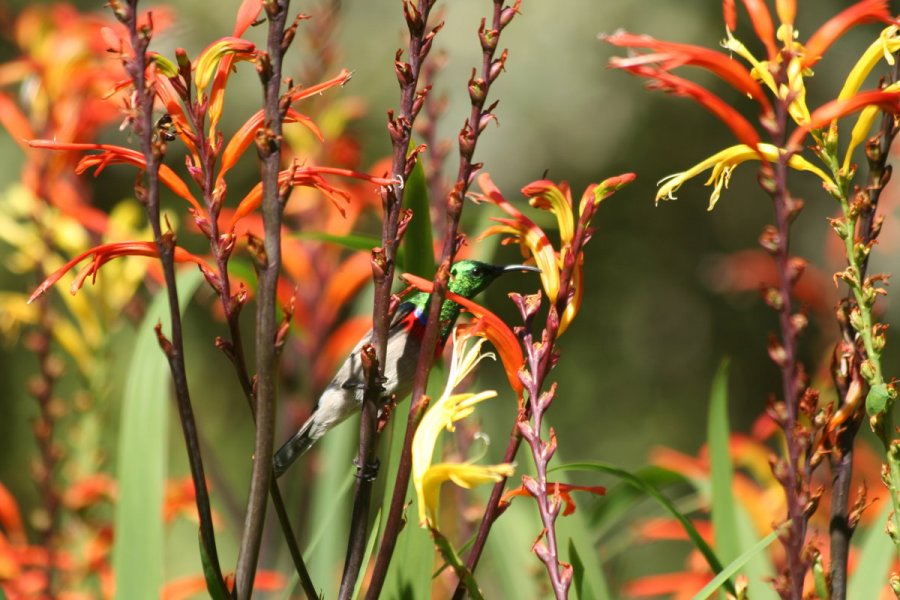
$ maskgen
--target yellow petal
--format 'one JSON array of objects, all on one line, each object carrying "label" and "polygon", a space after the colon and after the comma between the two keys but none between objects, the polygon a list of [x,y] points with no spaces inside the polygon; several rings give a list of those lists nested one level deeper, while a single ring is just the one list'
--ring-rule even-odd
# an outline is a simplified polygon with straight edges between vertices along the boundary
[{"label": "yellow petal", "polygon": [[892,25],[881,32],[878,39],[871,44],[859,59],[846,78],[843,88],[838,96],[838,100],[844,100],[856,95],[872,70],[879,63],[882,58],[891,66],[894,62],[893,54],[900,49],[900,39],[897,26]]}]

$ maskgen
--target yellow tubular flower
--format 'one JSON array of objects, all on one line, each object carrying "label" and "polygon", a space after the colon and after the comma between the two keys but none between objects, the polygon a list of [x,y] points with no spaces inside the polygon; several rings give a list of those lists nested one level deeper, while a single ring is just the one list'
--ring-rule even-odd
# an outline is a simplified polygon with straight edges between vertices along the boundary
[{"label": "yellow tubular flower", "polygon": [[728,29],[726,29],[726,39],[721,42],[722,47],[728,49],[746,60],[752,67],[751,74],[758,79],[769,88],[772,92],[777,94],[776,84],[768,66],[768,61],[760,61],[753,56],[743,43],[736,39]]},{"label": "yellow tubular flower", "polygon": [[525,257],[530,254],[539,269],[543,287],[550,301],[555,303],[559,289],[559,271],[555,250],[544,232],[531,221],[523,216],[519,219],[493,219],[503,225],[489,227],[479,236],[479,240],[493,234],[508,234],[519,242]]},{"label": "yellow tubular flower", "polygon": [[512,465],[479,466],[467,462],[458,464],[446,463],[432,465],[434,450],[441,432],[445,429],[453,432],[455,422],[472,414],[477,404],[498,394],[492,390],[476,393],[453,394],[454,390],[482,359],[493,355],[480,353],[485,338],[475,338],[475,343],[467,348],[471,336],[457,336],[454,331],[453,350],[447,384],[441,396],[428,410],[415,433],[412,446],[412,466],[413,484],[417,495],[420,524],[434,526],[438,505],[440,485],[447,479],[467,489],[478,484],[497,480],[512,473]]},{"label": "yellow tubular flower", "polygon": [[860,58],[851,70],[837,99],[844,100],[856,95],[864,82],[875,66],[879,63],[882,58],[890,65],[894,64],[893,54],[900,49],[900,39],[897,26],[893,25],[882,31],[877,40],[873,42]]},{"label": "yellow tubular flower", "polygon": [[544,180],[527,185],[522,190],[523,194],[530,197],[529,202],[532,207],[551,211],[557,217],[562,249],[572,242],[574,235],[574,218],[570,191],[567,184],[560,187],[551,182]]},{"label": "yellow tubular flower", "polygon": [[781,91],[781,97],[784,98],[789,95],[793,95],[793,99],[788,109],[791,116],[798,125],[803,125],[809,122],[810,118],[810,112],[806,102],[806,93],[804,81],[804,70],[798,57],[794,56],[788,65],[788,88]]},{"label": "yellow tubular flower", "polygon": [[470,489],[478,485],[497,482],[514,474],[514,467],[508,463],[493,465],[478,465],[467,463],[441,463],[430,467],[424,476],[420,494],[417,486],[420,525],[434,527],[437,519],[437,514],[441,485],[448,480],[465,489]]},{"label": "yellow tubular flower", "polygon": [[[871,130],[875,120],[881,114],[882,110],[879,106],[873,105],[865,108],[861,111],[853,128],[851,133],[851,137],[842,166],[842,169],[846,174],[849,170],[853,153],[857,146],[865,142],[869,136]],[[900,91],[900,82],[898,82],[886,87],[883,91],[890,92]]]},{"label": "yellow tubular flower", "polygon": [[[779,149],[773,145],[760,143],[755,150],[744,144],[735,145],[725,149],[709,157],[686,171],[668,176],[660,181],[660,186],[655,201],[675,199],[675,194],[684,182],[695,177],[708,169],[712,169],[712,174],[704,185],[714,185],[708,210],[713,210],[723,189],[727,187],[733,169],[742,163],[751,160],[759,160],[761,155],[769,161],[777,161]],[[789,160],[789,166],[795,170],[812,172],[821,179],[827,189],[834,189],[835,185],[832,179],[822,170],[795,153]]]}]

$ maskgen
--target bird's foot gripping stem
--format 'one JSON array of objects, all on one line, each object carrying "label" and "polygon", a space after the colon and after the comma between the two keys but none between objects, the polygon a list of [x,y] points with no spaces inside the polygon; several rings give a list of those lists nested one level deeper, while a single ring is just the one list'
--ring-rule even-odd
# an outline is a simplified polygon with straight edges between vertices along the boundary
[{"label": "bird's foot gripping stem", "polygon": [[361,465],[358,458],[354,459],[353,463],[356,468],[356,477],[365,481],[370,482],[374,481],[377,477],[378,472],[380,468],[380,460],[376,457],[371,461],[364,465]]}]

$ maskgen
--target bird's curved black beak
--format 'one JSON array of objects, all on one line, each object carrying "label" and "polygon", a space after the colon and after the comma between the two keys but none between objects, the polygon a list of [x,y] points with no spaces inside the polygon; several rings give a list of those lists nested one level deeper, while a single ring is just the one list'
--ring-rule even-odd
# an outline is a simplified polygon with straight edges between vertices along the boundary
[{"label": "bird's curved black beak", "polygon": [[520,271],[541,272],[539,268],[535,266],[518,264],[509,265],[502,267],[502,272]]}]

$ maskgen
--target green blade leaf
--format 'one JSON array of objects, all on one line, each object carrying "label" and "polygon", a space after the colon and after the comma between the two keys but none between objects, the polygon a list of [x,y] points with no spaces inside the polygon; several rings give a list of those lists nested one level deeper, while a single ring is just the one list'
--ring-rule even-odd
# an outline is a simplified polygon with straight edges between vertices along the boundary
[{"label": "green blade leaf", "polygon": [[[164,543],[162,513],[167,466],[167,428],[171,375],[167,361],[159,346],[154,328],[159,321],[169,322],[167,292],[163,290],[156,295],[138,330],[128,368],[128,374],[124,392],[117,458],[118,499],[115,505],[114,518],[116,534],[113,549],[113,565],[117,590],[128,598],[158,600],[164,581]],[[202,280],[202,275],[197,269],[180,273],[177,280],[180,308],[182,312]]]},{"label": "green blade leaf", "polygon": [[206,546],[203,541],[202,535],[198,528],[198,541],[203,572],[207,586],[207,590],[213,600],[230,600],[230,596],[224,587],[221,579],[218,575],[215,567],[209,557]]},{"label": "green blade leaf", "polygon": [[381,245],[381,239],[375,236],[362,234],[335,235],[323,232],[300,232],[292,235],[293,239],[301,239],[327,242],[353,250],[368,251],[376,247]]},{"label": "green blade leaf", "polygon": [[584,596],[584,565],[578,552],[573,540],[571,538],[568,545],[569,560],[573,570],[573,581],[572,581],[575,598],[581,600]]},{"label": "green blade leaf", "polygon": [[884,524],[889,520],[892,507],[890,501],[885,501],[885,505],[871,526],[865,533],[860,547],[860,551],[854,571],[850,577],[848,584],[848,598],[878,598],[887,582],[891,567],[896,555],[893,542],[890,537],[884,530]]},{"label": "green blade leaf", "polygon": [[[667,497],[662,494],[659,490],[634,474],[622,469],[606,463],[593,462],[591,463],[573,463],[561,465],[551,469],[551,472],[562,471],[585,471],[602,473],[616,477],[640,489],[654,499],[671,515],[680,523],[694,545],[703,556],[712,571],[717,574],[722,571],[722,565],[715,553],[705,541],[687,517],[682,514]],[[732,582],[728,581],[725,584],[730,593],[736,593]]]},{"label": "green blade leaf", "polygon": [[719,556],[726,561],[734,560],[739,554],[739,545],[735,499],[733,491],[733,468],[730,451],[730,428],[728,414],[728,383],[729,361],[723,360],[715,375],[711,390],[707,432],[711,467],[712,509],[712,520],[716,550]]},{"label": "green blade leaf", "polygon": [[722,586],[730,583],[729,578],[736,573],[750,560],[756,555],[761,552],[777,539],[781,530],[776,529],[716,574],[717,575],[693,597],[693,600],[704,600],[712,595]]},{"label": "green blade leaf", "polygon": [[[644,490],[627,483],[620,482],[608,489],[603,499],[592,513],[589,520],[590,526],[601,532],[621,523],[621,519],[624,514],[635,507],[638,502],[648,497]],[[643,467],[633,473],[638,477],[650,485],[658,489],[677,484],[690,484],[689,480],[682,475],[670,470],[652,465]]]},{"label": "green blade leaf", "polygon": [[[418,159],[404,187],[404,198],[403,207],[412,210],[412,220],[408,225],[402,241],[402,247],[404,251],[403,259],[400,263],[404,271],[429,279],[433,277],[436,269],[434,253],[430,206],[425,175],[421,160]],[[414,148],[414,142],[410,141],[410,151]]]}]

